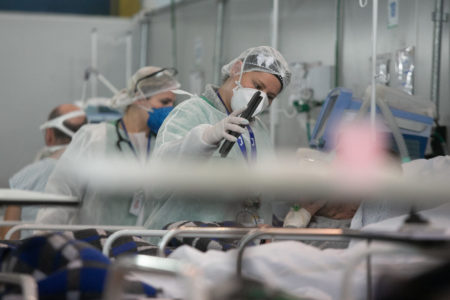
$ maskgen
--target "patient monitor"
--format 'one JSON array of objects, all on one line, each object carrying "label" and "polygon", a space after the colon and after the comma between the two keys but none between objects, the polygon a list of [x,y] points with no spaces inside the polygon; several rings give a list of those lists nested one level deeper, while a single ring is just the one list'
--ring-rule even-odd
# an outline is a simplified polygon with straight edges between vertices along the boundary
[{"label": "patient monitor", "polygon": [[[378,99],[387,103],[397,125],[404,140],[411,159],[423,158],[430,135],[433,122],[434,108],[433,104],[429,101],[412,96],[385,86],[377,86],[376,90]],[[322,108],[315,125],[310,144],[312,148],[328,151],[334,149],[333,132],[339,122],[346,120],[354,119],[359,111],[364,101],[363,100],[354,98],[351,91],[343,88],[336,88],[330,92]],[[397,145],[393,142],[393,138],[391,133],[392,147],[392,151],[398,151]],[[368,99],[370,92],[370,86],[363,99]],[[380,110],[377,105],[377,115],[383,120],[380,115]]]}]

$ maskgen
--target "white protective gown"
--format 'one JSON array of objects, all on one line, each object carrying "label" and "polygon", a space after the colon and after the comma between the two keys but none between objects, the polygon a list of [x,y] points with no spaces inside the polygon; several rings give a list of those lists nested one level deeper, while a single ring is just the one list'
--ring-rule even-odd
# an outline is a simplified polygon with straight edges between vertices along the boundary
[{"label": "white protective gown", "polygon": [[[228,116],[226,110],[216,93],[217,87],[208,84],[202,97],[194,96],[175,107],[166,119],[158,133],[153,159],[181,159],[188,157],[192,157],[208,159],[212,156],[215,159],[220,159],[219,146],[206,144],[201,138],[208,125],[213,125]],[[147,219],[144,226],[153,229],[160,229],[169,223],[185,220],[209,222],[236,221],[237,214],[243,210],[242,202],[229,202],[230,195],[218,195],[201,198],[195,198],[173,192],[169,194],[152,195],[152,207],[151,214]],[[267,129],[259,118],[255,118],[255,121],[250,124],[255,136],[257,153],[258,158],[273,155],[273,147]],[[259,197],[262,199],[258,213],[260,223],[271,224],[272,213],[270,203],[264,201],[264,197]],[[234,145],[226,159],[238,161],[246,165],[247,163],[238,145]],[[247,130],[244,139],[249,157],[251,153],[249,134]]]},{"label": "white protective gown", "polygon": [[[47,184],[45,191],[50,193],[67,195],[79,197],[82,202],[80,208],[46,208],[39,211],[36,222],[48,224],[91,224],[114,225],[138,225],[138,216],[129,212],[134,194],[129,192],[118,193],[116,189],[109,192],[92,185],[81,178],[74,176],[69,167],[73,161],[88,159],[104,159],[122,157],[126,159],[136,159],[133,152],[126,142],[121,143],[121,151],[116,145],[118,138],[115,125],[111,123],[85,125],[75,134],[70,144],[58,162]],[[141,220],[145,215],[146,209],[144,204],[141,211]],[[124,131],[120,129],[122,137],[126,138]],[[142,148],[136,145],[136,149]]]},{"label": "white protective gown", "polygon": [[[57,161],[56,159],[48,157],[28,165],[23,168],[9,179],[9,185],[11,189],[27,190],[31,191],[44,192],[46,185],[50,175],[53,171]],[[40,206],[23,206],[21,212],[21,220],[25,222],[34,222],[36,218],[37,212]]]}]

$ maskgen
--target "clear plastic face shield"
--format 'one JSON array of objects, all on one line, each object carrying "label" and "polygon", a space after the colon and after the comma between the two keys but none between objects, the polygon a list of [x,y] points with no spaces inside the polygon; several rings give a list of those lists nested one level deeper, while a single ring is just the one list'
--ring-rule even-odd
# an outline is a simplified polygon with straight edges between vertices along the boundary
[{"label": "clear plastic face shield", "polygon": [[147,99],[156,94],[157,94],[178,89],[181,85],[175,79],[176,73],[177,75],[177,70],[173,68],[164,68],[139,79],[136,83],[134,92],[136,96],[135,97],[134,101],[143,98]]},{"label": "clear plastic face shield", "polygon": [[82,110],[77,110],[79,111],[75,111],[65,114],[53,119],[46,122],[40,126],[40,130],[44,130],[48,128],[55,128],[59,130],[67,135],[71,137],[74,135],[74,132],[68,128],[64,125],[64,121],[74,118],[84,116],[86,115],[84,111]]},{"label": "clear plastic face shield", "polygon": [[[119,111],[123,114],[127,106],[132,104],[136,101],[142,99],[147,99],[159,93],[170,91],[176,94],[180,85],[174,77],[177,73],[177,69],[171,68],[143,67],[135,74],[130,81],[127,88],[120,91],[110,100],[110,107]],[[155,71],[136,79],[134,79],[140,71],[145,72],[148,68],[153,68]],[[145,108],[145,110],[152,111],[152,109]],[[135,80],[135,83],[131,82]]]}]

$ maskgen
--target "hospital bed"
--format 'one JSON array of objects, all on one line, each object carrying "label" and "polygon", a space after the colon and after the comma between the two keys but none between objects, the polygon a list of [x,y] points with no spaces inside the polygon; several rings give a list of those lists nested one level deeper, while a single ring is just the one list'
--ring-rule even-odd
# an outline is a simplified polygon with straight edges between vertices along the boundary
[{"label": "hospital bed", "polygon": [[[406,243],[410,246],[390,249],[377,248],[364,250],[349,265],[347,270],[342,283],[344,287],[350,285],[351,273],[360,261],[366,260],[366,256],[381,253],[385,254],[400,253],[414,254],[421,253],[428,253],[427,246],[434,245],[445,250],[438,253],[449,253],[450,236],[440,234],[403,234],[388,232],[367,232],[351,230],[333,229],[296,229],[274,228],[261,229],[245,228],[181,228],[169,230],[138,230],[129,228],[117,232],[109,237],[107,243],[111,244],[115,239],[125,235],[157,236],[162,238],[159,248],[160,259],[137,256],[129,258],[118,259],[116,264],[111,267],[111,274],[105,292],[104,299],[117,299],[121,285],[116,282],[124,277],[127,272],[133,270],[143,270],[159,271],[172,274],[179,274],[173,270],[181,270],[183,264],[178,256],[176,263],[170,258],[162,258],[166,255],[164,250],[168,241],[177,236],[188,237],[236,238],[241,240],[239,249],[235,258],[235,272],[242,275],[241,268],[246,265],[243,256],[245,247],[256,238],[273,238],[277,240],[288,239],[300,240],[305,239],[344,239],[357,238],[372,241],[381,240]],[[341,299],[350,299],[351,294],[348,288],[343,288]],[[83,228],[79,226],[64,226],[60,228],[73,230]],[[57,230],[56,226],[47,227],[42,225],[34,229],[52,229]],[[108,253],[109,246],[105,244],[103,252]],[[197,283],[191,281],[188,286],[195,287]],[[185,290],[187,296],[196,291]],[[199,296],[195,299],[208,299]],[[449,260],[448,255],[441,258]],[[368,282],[372,282],[371,278],[367,277]],[[370,264],[366,263],[369,271]],[[189,296],[185,299],[194,299]],[[31,228],[25,226],[21,228]]]},{"label": "hospital bed", "polygon": [[38,298],[37,285],[35,279],[31,275],[11,273],[0,273],[0,284],[5,284],[20,285],[21,289],[22,300],[37,300]]},{"label": "hospital bed", "polygon": [[[371,242],[382,241],[401,245],[393,247],[384,247],[379,244],[362,249],[350,260],[346,266],[342,266],[342,288],[340,297],[332,299],[353,299],[351,286],[353,275],[357,266],[362,262],[366,262],[366,268],[367,294],[371,296],[372,292],[370,288],[373,284],[372,270],[370,257],[374,255],[421,255],[437,257],[445,261],[449,261],[450,234],[431,234],[427,232],[417,234],[379,231],[367,232],[356,230],[328,229],[296,229],[274,228],[249,229],[221,228],[180,228],[167,231],[159,245],[161,258],[142,259],[137,256],[116,261],[120,270],[121,279],[127,271],[149,269],[153,271],[159,267],[167,274],[167,267],[172,275],[178,273],[174,271],[176,263],[173,258],[165,258],[165,247],[168,241],[176,236],[191,237],[240,237],[240,247],[234,253],[230,253],[231,259],[223,260],[224,265],[235,260],[235,269],[231,270],[229,275],[233,273],[239,276],[243,276],[241,271],[243,266],[250,266],[261,258],[259,256],[243,265],[243,255],[247,245],[256,238],[273,238],[277,240],[290,239],[300,240],[305,239],[348,239],[353,238],[366,240]],[[111,236],[111,240],[121,235],[134,234],[153,236],[159,235],[163,232],[148,231],[119,231],[115,237]],[[110,283],[119,278],[111,273],[108,286],[111,290],[106,290],[106,295],[118,295],[119,285]],[[175,257],[178,264],[183,264],[183,253],[180,249]],[[207,262],[198,267],[205,276],[212,273],[207,271]],[[188,299],[195,299],[188,296],[193,292],[188,287],[184,287],[183,295]],[[201,257],[196,260],[186,260],[191,264],[198,265],[203,258]],[[196,251],[187,246],[184,252],[191,252],[193,256],[197,256]],[[141,261],[146,268],[136,267]],[[298,272],[309,272],[299,268]],[[220,266],[213,270],[223,270]],[[222,280],[217,280],[222,284],[227,284]],[[253,255],[249,254],[248,259],[252,259]],[[195,284],[191,283],[190,287],[195,288]],[[150,277],[149,283],[156,277]],[[202,295],[206,293],[203,286]],[[260,247],[250,247],[254,250]],[[108,252],[104,247],[104,254]],[[204,254],[206,260],[208,252]],[[315,298],[300,298],[304,299],[317,299]],[[284,253],[275,253],[280,256]],[[216,263],[217,259],[211,259]]]},{"label": "hospital bed", "polygon": [[[165,231],[148,231],[149,236],[155,236],[162,237],[164,242],[161,243],[160,254],[164,253],[165,243],[178,235],[186,237],[188,236],[203,237],[207,236],[216,237],[234,237],[239,239],[249,234],[255,234],[260,235],[259,238],[270,238],[275,235],[275,233],[282,233],[282,231],[287,229],[281,229],[277,232],[276,231],[261,233],[253,231],[249,229],[221,228],[194,228],[196,229],[189,228],[180,228],[175,230]],[[339,238],[347,238],[354,237],[355,232],[334,231],[336,232],[327,232],[328,236],[322,236],[322,238],[328,238],[332,237]],[[305,239],[305,235],[313,236],[314,234],[318,235],[318,232],[310,231],[297,232],[294,235],[294,231],[286,231],[285,234],[289,233],[289,239]],[[127,228],[125,231],[116,231],[114,238],[128,234],[144,236],[146,233],[139,230]],[[400,194],[405,186],[408,186],[408,182],[390,182],[390,188],[396,193]],[[423,185],[421,186],[413,186],[413,192],[410,190],[406,191],[408,195],[415,193],[420,192],[424,195],[431,190],[432,187]],[[448,196],[448,187],[443,187],[441,184],[440,189],[434,189],[433,192],[440,197]],[[180,249],[175,251],[171,257],[179,259],[185,250]],[[251,172],[255,172],[254,175],[259,174],[261,170],[256,171],[254,170],[243,170],[243,173],[251,177],[254,174]],[[252,247],[246,251],[254,252],[254,249],[269,247],[264,245],[260,247]],[[367,237],[367,233],[365,239],[371,240],[375,240],[377,236],[371,236]],[[22,226],[23,227],[18,226],[15,230],[20,230],[24,228],[30,229],[32,227]],[[295,184],[293,181],[290,181],[283,186],[284,187]],[[221,174],[221,178],[226,180],[228,174]],[[275,176],[279,176],[282,172],[274,172]],[[247,184],[255,184],[256,188],[256,182],[248,181]],[[287,173],[291,176],[298,175],[297,173]],[[312,181],[310,176],[307,183],[310,184],[314,179]],[[213,180],[211,174],[209,172],[209,180]],[[266,179],[270,181],[272,175],[266,177]],[[42,229],[50,229],[50,227],[39,227]],[[315,187],[316,189],[322,187],[323,183],[317,187]],[[300,237],[294,237],[296,234],[299,235],[304,234]],[[328,187],[333,184],[328,181]],[[261,182],[258,182],[258,187],[261,187]],[[236,268],[233,268],[233,273],[236,273]],[[294,189],[298,189],[298,185],[297,183]],[[245,271],[245,259],[243,264]],[[109,252],[105,250],[106,244],[104,248],[105,253]],[[353,236],[348,236],[348,234],[353,234]],[[324,180],[323,176],[319,179]],[[233,233],[233,235],[224,235]],[[428,243],[433,241],[424,241]],[[331,191],[333,191],[333,187],[332,185]],[[197,230],[197,234],[193,232]],[[247,272],[243,272],[244,276]],[[161,175],[164,179],[164,174]],[[414,250],[414,247],[409,247]],[[299,185],[306,185],[303,183]],[[110,238],[112,239],[114,233]],[[418,251],[411,251],[415,253]],[[194,177],[191,172],[192,178]],[[289,168],[288,171],[292,171]],[[204,181],[202,185],[205,185]],[[290,190],[291,193],[294,190]],[[34,229],[40,229],[35,227]],[[80,226],[78,229],[82,229]],[[388,184],[389,182],[384,182]],[[234,179],[235,177],[233,173]]]},{"label": "hospital bed", "polygon": [[110,269],[110,272],[106,284],[103,299],[106,300],[117,300],[122,299],[122,293],[125,277],[130,271],[138,271],[157,274],[161,274],[165,276],[180,276],[186,283],[187,290],[185,299],[208,300],[204,287],[201,283],[200,270],[191,265],[183,263],[177,260],[171,259],[138,255],[136,256],[128,256],[120,258],[116,261]]},{"label": "hospital bed", "polygon": [[[76,197],[61,195],[48,194],[39,192],[22,190],[12,189],[0,189],[0,205],[13,205],[17,206],[36,205],[57,206],[74,207],[79,205],[80,201]],[[0,227],[9,227],[22,224],[24,223],[20,221],[8,221],[0,220]],[[4,233],[2,231],[2,236]]]},{"label": "hospital bed", "polygon": [[76,206],[81,202],[78,198],[70,196],[48,194],[39,192],[19,190],[7,189],[0,189],[0,204],[5,205],[46,205],[69,206]]},{"label": "hospital bed", "polygon": [[[4,189],[0,189],[0,204],[7,205],[19,205],[17,206],[34,205],[59,206],[74,207],[79,205],[80,201],[75,197],[60,195],[55,195],[31,191]],[[74,231],[94,228],[109,231],[123,230],[132,228],[135,229],[140,227],[90,225],[54,225],[30,224],[20,221],[2,221],[0,223],[0,227],[11,227],[8,231],[5,237],[6,241],[9,241],[14,233],[24,230],[44,230],[48,232],[55,231]],[[36,280],[30,274],[10,273],[0,272],[0,284],[10,286],[20,286],[21,299],[32,300],[38,299]],[[1,246],[5,247],[8,243]]]},{"label": "hospital bed", "polygon": [[108,231],[117,231],[131,229],[135,229],[135,230],[139,228],[143,229],[143,227],[135,226],[123,226],[101,225],[65,225],[61,224],[56,225],[50,224],[31,224],[21,223],[16,225],[9,230],[5,236],[5,240],[10,240],[13,234],[17,232],[24,230],[38,230],[46,232],[65,231],[75,231],[89,229],[100,229]]},{"label": "hospital bed", "polygon": [[[16,206],[33,205],[60,206],[75,207],[80,204],[80,200],[76,197],[61,195],[56,195],[45,193],[30,191],[7,189],[0,189],[0,204],[5,205],[18,205]],[[57,231],[73,231],[93,228],[113,231],[133,228],[134,230],[138,227],[116,226],[92,225],[49,225],[28,223],[20,221],[6,221],[0,220],[0,227],[8,227],[12,226],[5,235],[5,240],[10,240],[12,236],[15,232],[19,232],[23,230],[34,230]]]}]

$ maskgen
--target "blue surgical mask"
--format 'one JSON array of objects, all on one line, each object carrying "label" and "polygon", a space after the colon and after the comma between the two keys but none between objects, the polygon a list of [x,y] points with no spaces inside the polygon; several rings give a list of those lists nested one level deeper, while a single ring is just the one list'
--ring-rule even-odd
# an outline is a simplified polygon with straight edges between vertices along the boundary
[{"label": "blue surgical mask", "polygon": [[153,108],[153,111],[148,111],[149,117],[147,121],[147,124],[150,129],[153,133],[157,134],[160,127],[165,119],[173,109],[172,105],[167,107],[157,108]]}]

